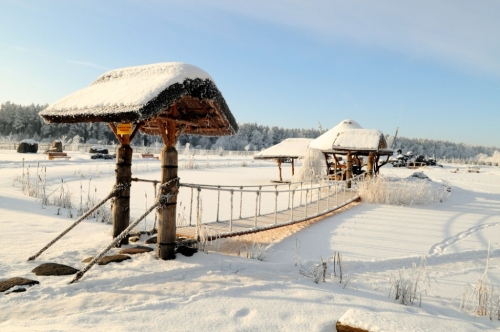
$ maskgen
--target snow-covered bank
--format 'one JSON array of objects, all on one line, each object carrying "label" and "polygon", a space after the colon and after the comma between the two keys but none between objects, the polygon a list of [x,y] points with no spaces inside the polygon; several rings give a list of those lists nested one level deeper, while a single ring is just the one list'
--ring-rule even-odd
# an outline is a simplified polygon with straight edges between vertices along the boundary
[{"label": "snow-covered bank", "polygon": [[[497,167],[482,167],[480,173],[468,173],[465,166],[454,172],[456,165],[423,169],[424,173],[435,182],[451,187],[451,195],[441,203],[421,206],[386,205],[362,203],[310,226],[270,246],[264,261],[213,252],[196,254],[191,257],[178,256],[174,261],[157,261],[152,253],[137,255],[126,261],[93,268],[79,283],[68,285],[71,277],[38,277],[29,271],[41,263],[56,262],[82,269],[83,259],[96,254],[111,241],[110,226],[90,220],[84,221],[34,262],[25,261],[71,223],[66,214],[56,215],[57,207],[40,205],[35,199],[23,195],[19,187],[13,185],[13,178],[22,171],[19,154],[0,151],[0,222],[3,238],[0,260],[0,279],[20,276],[39,280],[40,284],[28,288],[26,292],[0,296],[0,331],[82,330],[87,329],[115,331],[142,330],[193,331],[248,331],[252,330],[309,331],[334,331],[337,320],[353,308],[367,325],[386,331],[479,331],[500,329],[500,321],[460,311],[459,306],[465,285],[475,283],[484,271],[489,239],[491,243],[489,276],[493,286],[500,287],[500,171]],[[69,187],[79,191],[80,181],[91,181],[103,197],[113,184],[114,161],[92,161],[74,153],[69,161],[48,162],[39,154],[22,156],[35,165],[38,161],[47,168],[48,182],[56,186],[64,177]],[[220,184],[268,184],[270,179],[276,178],[277,169],[274,163],[264,163],[252,168],[251,159],[238,158],[230,167],[189,169],[180,167],[179,174],[182,182]],[[422,297],[422,305],[404,306],[389,298],[390,277],[408,273],[414,263],[419,263],[422,256],[426,256],[430,283]],[[338,251],[343,258],[344,282],[330,275],[333,271],[330,264],[326,281],[317,284],[301,273],[301,269],[308,269]],[[139,215],[145,208],[147,198],[152,203],[152,185],[133,183],[132,214]],[[143,177],[159,179],[158,161],[136,159],[137,171]],[[414,170],[386,167],[381,169],[385,176],[407,178]],[[210,164],[225,163],[229,160],[210,159]]]}]

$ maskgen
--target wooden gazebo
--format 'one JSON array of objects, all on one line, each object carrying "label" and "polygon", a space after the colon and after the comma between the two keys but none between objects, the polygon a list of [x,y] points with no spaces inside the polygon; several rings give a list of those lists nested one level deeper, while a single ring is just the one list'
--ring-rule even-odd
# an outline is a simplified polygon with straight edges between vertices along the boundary
[{"label": "wooden gazebo", "polygon": [[[191,134],[211,136],[234,135],[239,128],[222,95],[209,75],[199,68],[185,63],[169,62],[156,64],[118,69],[105,73],[88,87],[78,91],[52,104],[39,114],[48,123],[107,122],[120,143],[116,153],[116,187],[121,188],[113,203],[113,237],[117,237],[130,223],[130,199],[132,152],[131,143],[138,131],[151,135],[160,135],[164,143],[164,147],[161,153],[161,183],[168,184],[161,187],[161,194],[170,197],[169,201],[161,206],[158,212],[159,220],[157,247],[157,256],[162,259],[173,259],[175,255],[176,225],[176,199],[178,188],[177,168],[178,158],[175,146],[181,134]],[[128,244],[128,238],[124,238],[121,244]]]},{"label": "wooden gazebo", "polygon": [[[355,120],[345,119],[336,126],[320,136],[311,143],[310,147],[320,150],[324,154],[327,167],[327,175],[336,178],[350,178],[354,174],[359,174],[364,171],[361,169],[366,166],[366,171],[369,176],[378,172],[380,167],[388,161],[381,161],[379,157],[384,156],[388,158],[393,154],[392,150],[388,148],[384,135],[379,130],[371,129],[363,129]],[[345,162],[342,160],[341,156],[345,156]],[[366,164],[363,157],[367,157]]]},{"label": "wooden gazebo", "polygon": [[[360,174],[362,171],[362,167],[366,166],[366,171],[369,177],[379,172],[380,167],[387,163],[389,158],[393,154],[393,150],[389,148],[382,132],[375,129],[348,129],[339,131],[338,135],[332,144],[331,153],[334,159],[334,169],[338,171],[338,155],[346,155],[346,179],[351,178],[353,174]],[[386,161],[381,161],[381,156],[387,156]],[[363,163],[365,155],[367,158],[367,164]]]},{"label": "wooden gazebo", "polygon": [[254,159],[263,159],[274,160],[277,162],[279,170],[279,182],[283,182],[281,164],[284,163],[291,163],[292,169],[292,176],[294,175],[295,159],[304,157],[306,153],[308,145],[313,141],[313,139],[305,138],[288,138],[279,143],[264,150],[258,153],[253,156]]}]

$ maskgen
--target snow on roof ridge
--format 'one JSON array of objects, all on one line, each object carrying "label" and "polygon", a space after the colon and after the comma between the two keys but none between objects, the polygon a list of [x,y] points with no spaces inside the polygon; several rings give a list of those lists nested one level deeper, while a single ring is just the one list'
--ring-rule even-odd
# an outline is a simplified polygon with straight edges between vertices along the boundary
[{"label": "snow on roof ridge", "polygon": [[136,111],[155,97],[162,91],[173,84],[182,83],[187,79],[195,79],[210,80],[215,86],[215,83],[208,73],[196,66],[180,62],[164,62],[161,63],[121,68],[106,72],[102,75],[88,87],[81,89],[55,102],[42,111],[40,115],[49,114],[54,110],[56,114],[70,110],[80,110],[97,108],[104,112],[112,112],[114,108],[119,108],[123,111]]},{"label": "snow on roof ridge", "polygon": [[339,131],[337,136],[332,144],[332,148],[342,148],[365,149],[373,149],[378,150],[380,147],[381,140],[383,140],[385,145],[386,145],[383,134],[380,130],[376,129],[351,128],[345,129]]},{"label": "snow on roof ridge", "polygon": [[313,139],[307,138],[287,138],[281,142],[266,149],[254,155],[254,159],[280,158],[282,157],[297,158],[303,157],[306,153],[308,146]]},{"label": "snow on roof ridge", "polygon": [[353,120],[349,119],[345,119],[331,129],[327,131],[321,135],[312,142],[311,141],[310,147],[323,151],[329,151],[332,149],[332,145],[341,130],[346,129],[362,129],[362,126],[357,122]]},{"label": "snow on roof ridge", "polygon": [[187,78],[196,79],[196,78],[213,80],[210,75],[197,66],[182,62],[164,62],[152,64],[126,67],[111,70],[106,72],[90,85],[99,84],[114,79],[135,77],[142,76],[165,75],[170,74],[171,78],[177,77],[181,77],[183,80]]}]

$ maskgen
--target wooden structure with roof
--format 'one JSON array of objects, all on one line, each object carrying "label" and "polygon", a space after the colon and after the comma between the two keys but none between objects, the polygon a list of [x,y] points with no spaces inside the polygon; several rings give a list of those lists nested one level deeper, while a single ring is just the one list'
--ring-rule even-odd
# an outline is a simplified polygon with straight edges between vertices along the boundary
[{"label": "wooden structure with roof", "polygon": [[284,163],[291,163],[292,169],[292,176],[294,176],[294,163],[295,159],[302,158],[305,154],[309,145],[313,140],[308,138],[288,138],[279,143],[264,150],[258,153],[253,156],[254,159],[267,159],[274,160],[277,162],[279,170],[279,182],[283,182],[281,164]]},{"label": "wooden structure with roof", "polygon": [[[349,179],[355,174],[359,174],[363,172],[362,168],[366,166],[366,172],[370,176],[379,172],[380,167],[386,163],[393,152],[388,146],[384,136],[379,130],[371,129],[363,129],[357,122],[347,119],[341,122],[336,126],[319,137],[310,144],[310,148],[315,148],[319,150],[324,154],[327,167],[327,175],[332,176],[337,179],[340,173],[342,178]],[[341,163],[341,155],[346,157],[345,164]],[[387,160],[383,161],[379,160],[383,156],[387,156]],[[363,157],[367,157],[367,161],[365,165]]]},{"label": "wooden structure with roof", "polygon": [[[130,199],[132,152],[130,144],[138,132],[150,135],[160,135],[164,144],[161,154],[161,196],[170,197],[168,201],[161,204],[158,210],[159,221],[157,241],[157,256],[162,259],[173,259],[175,255],[176,227],[176,200],[178,189],[178,179],[177,175],[178,157],[175,146],[181,134],[192,134],[210,136],[232,135],[238,131],[237,124],[222,95],[209,75],[199,68],[185,63],[169,62],[156,64],[118,69],[105,73],[88,87],[78,91],[52,104],[39,114],[48,123],[107,122],[120,144],[117,149],[116,158],[116,188],[121,188],[114,200],[112,212],[113,224],[113,238],[117,236],[128,227],[130,218]],[[127,236],[120,244],[128,244]]]}]

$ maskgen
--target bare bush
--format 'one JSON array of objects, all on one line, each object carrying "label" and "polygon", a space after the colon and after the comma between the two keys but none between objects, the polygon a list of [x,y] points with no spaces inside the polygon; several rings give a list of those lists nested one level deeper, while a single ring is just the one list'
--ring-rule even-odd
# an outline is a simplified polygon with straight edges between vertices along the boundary
[{"label": "bare bush", "polygon": [[443,201],[449,195],[449,188],[425,179],[392,179],[381,176],[378,176],[372,179],[367,179],[359,183],[359,193],[363,201],[371,203],[375,203],[397,205],[421,205],[430,204]]},{"label": "bare bush", "polygon": [[483,316],[489,316],[491,321],[495,315],[500,321],[500,294],[490,281],[488,274],[490,250],[490,245],[489,243],[485,270],[483,274],[474,285],[466,285],[462,297],[460,305],[460,309],[464,311],[472,312],[476,315]]},{"label": "bare bush", "polygon": [[430,287],[430,279],[427,270],[427,266],[425,257],[422,257],[420,265],[418,269],[415,263],[412,264],[412,268],[409,276],[407,277],[404,269],[399,271],[399,276],[394,278],[391,274],[390,281],[390,286],[389,297],[398,303],[405,305],[414,305],[418,299],[419,306],[421,306],[421,301],[422,293],[425,293],[427,290],[424,286]]}]

